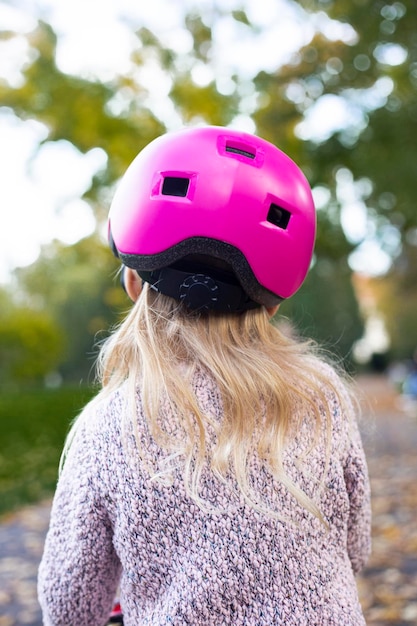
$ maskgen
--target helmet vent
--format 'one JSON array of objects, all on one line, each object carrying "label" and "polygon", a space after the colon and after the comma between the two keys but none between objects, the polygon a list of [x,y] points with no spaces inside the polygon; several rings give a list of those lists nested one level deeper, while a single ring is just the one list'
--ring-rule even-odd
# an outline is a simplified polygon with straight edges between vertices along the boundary
[{"label": "helmet vent", "polygon": [[225,150],[226,152],[235,154],[243,156],[249,159],[255,159],[256,153],[257,152],[253,152],[250,148],[245,147],[241,147],[237,145],[230,142],[226,142]]},{"label": "helmet vent", "polygon": [[166,176],[163,181],[161,193],[164,195],[174,196],[181,197],[186,197],[188,191],[190,179],[185,177],[172,177]]},{"label": "helmet vent", "polygon": [[269,211],[267,217],[267,221],[282,229],[286,229],[288,225],[291,215],[289,211],[273,203],[271,203]]}]

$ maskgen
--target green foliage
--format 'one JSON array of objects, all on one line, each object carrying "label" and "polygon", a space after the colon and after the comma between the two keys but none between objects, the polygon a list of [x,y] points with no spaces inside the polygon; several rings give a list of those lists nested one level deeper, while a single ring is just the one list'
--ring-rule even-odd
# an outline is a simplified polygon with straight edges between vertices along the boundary
[{"label": "green foliage", "polygon": [[[22,86],[10,90],[7,84],[0,82],[0,101],[3,106],[10,107],[21,119],[35,119],[48,127],[48,141],[68,140],[82,152],[86,152],[94,147],[99,147],[112,157],[105,172],[100,180],[100,185],[109,184],[122,174],[128,164],[142,147],[165,130],[165,126],[143,105],[143,100],[147,94],[139,85],[126,78],[121,78],[119,82],[106,84],[66,74],[59,70],[55,61],[57,40],[56,35],[49,25],[41,21],[33,32],[28,35],[28,40],[33,52],[33,61],[22,72],[25,80]],[[118,91],[129,92],[132,103],[128,111],[117,115],[112,113],[112,101]]]},{"label": "green foliage", "polygon": [[53,390],[39,390],[12,392],[2,392],[0,398],[0,515],[26,504],[37,501],[52,494],[56,485],[59,460],[65,438],[71,423],[83,406],[91,398],[92,390],[85,388],[64,388]]},{"label": "green foliage", "polygon": [[128,309],[128,300],[118,283],[117,272],[120,264],[112,256],[107,245],[94,236],[81,240],[71,248],[56,241],[45,247],[39,260],[31,266],[18,270],[19,283],[30,306],[34,308],[47,309],[50,315],[59,322],[63,335],[67,338],[65,351],[61,356],[58,369],[64,379],[78,382],[93,379],[95,344],[106,335],[108,330],[117,320],[123,308]]},{"label": "green foliage", "polygon": [[217,125],[228,125],[237,114],[237,104],[228,96],[224,96],[217,91],[214,81],[204,87],[195,85],[186,72],[176,83],[173,87],[170,94],[177,106],[185,123],[203,120],[210,120],[210,123]]},{"label": "green foliage", "polygon": [[49,373],[54,370],[62,357],[64,349],[64,339],[61,331],[55,319],[44,311],[35,311],[29,308],[9,306],[6,310],[0,311],[0,384],[2,388],[16,384],[24,384],[40,381]]},{"label": "green foliage", "polygon": [[[267,72],[262,66],[252,82],[237,74],[231,74],[227,94],[218,92],[216,69],[212,63],[215,41],[216,20],[226,14],[220,5],[205,13],[198,4],[185,16],[184,27],[192,38],[191,50],[183,54],[163,46],[157,34],[142,27],[137,33],[137,47],[132,54],[132,70],[105,83],[63,73],[56,64],[57,37],[50,26],[42,21],[27,37],[32,51],[31,60],[22,70],[25,83],[15,88],[0,82],[0,101],[22,119],[36,119],[48,128],[48,141],[68,140],[83,152],[99,146],[108,154],[108,166],[94,180],[86,195],[100,223],[104,221],[113,185],[138,151],[149,141],[166,130],[167,120],[157,117],[150,106],[152,93],[140,83],[140,69],[155,62],[170,83],[167,99],[185,123],[205,122],[226,125],[245,110],[248,87],[255,87],[252,115],[258,133],[284,150],[304,169],[312,186],[321,185],[330,191],[330,201],[319,213],[316,272],[309,281],[315,284],[315,293],[330,281],[326,299],[326,313],[320,310],[307,283],[287,311],[308,310],[313,322],[304,327],[318,329],[326,318],[325,331],[316,334],[335,343],[341,335],[354,339],[362,329],[351,291],[347,258],[358,242],[349,242],[341,225],[341,201],[336,192],[336,176],[340,167],[352,171],[354,181],[365,178],[370,181],[367,198],[369,228],[391,254],[390,237],[393,228],[406,243],[417,224],[417,214],[414,207],[414,154],[417,135],[417,46],[415,32],[417,5],[413,0],[392,3],[381,0],[342,1],[302,0],[295,5],[319,16],[318,23],[326,16],[350,27],[350,39],[333,37],[331,31],[319,28],[312,39],[286,65]],[[69,251],[55,244],[46,248],[37,265],[19,274],[20,285],[33,304],[40,297],[69,340],[66,356],[68,364],[61,368],[66,377],[86,377],[91,364],[85,357],[93,348],[95,332],[116,320],[125,301],[105,285],[117,266],[98,243],[96,264],[81,245]],[[357,123],[324,137],[300,140],[298,125],[325,94],[340,97],[359,115]],[[247,32],[260,33],[250,22],[246,1],[228,16]],[[351,330],[347,332],[339,327],[341,302],[345,307]],[[205,69],[212,78],[200,85],[193,70]],[[403,260],[416,246],[403,247],[401,262],[408,269],[411,262]],[[401,328],[392,335],[397,343],[403,341]],[[332,269],[318,282],[318,275],[325,266]],[[403,60],[392,62],[392,54],[403,52]],[[118,300],[116,307],[106,311],[108,300]],[[342,351],[350,350],[347,339]]]},{"label": "green foliage", "polygon": [[[311,12],[325,11],[329,17],[351,26],[354,36],[347,44],[339,38],[332,42],[320,33],[294,56],[290,63],[273,73],[260,72],[254,81],[261,95],[261,104],[254,115],[258,131],[288,151],[304,168],[312,185],[323,185],[331,191],[332,199],[320,221],[316,251],[319,258],[341,258],[346,255],[349,245],[340,228],[340,219],[334,221],[336,174],[340,166],[349,169],[355,179],[367,178],[370,182],[370,192],[365,199],[368,209],[369,229],[388,253],[393,255],[393,234],[399,234],[402,242],[402,253],[393,268],[389,300],[383,301],[383,310],[392,342],[392,356],[398,358],[409,356],[417,344],[416,326],[417,284],[412,268],[416,266],[416,239],[417,213],[415,209],[415,147],[417,139],[417,43],[415,32],[417,5],[413,0],[392,3],[381,0],[363,0],[359,2],[303,0],[299,3]],[[353,110],[362,111],[362,119],[355,126],[337,131],[325,139],[298,142],[294,137],[296,126],[323,95],[334,95],[344,99]],[[404,54],[402,62],[388,62],[394,51]],[[314,302],[309,300],[308,309],[318,324],[320,318],[314,314]],[[339,307],[330,293],[328,311]],[[336,329],[337,316],[328,320],[329,328]]]},{"label": "green foliage", "polygon": [[349,272],[345,263],[322,259],[317,261],[311,270],[302,288],[287,302],[283,302],[279,312],[290,318],[293,323],[302,335],[313,339],[336,356],[349,370],[353,365],[351,350],[352,346],[362,335],[362,325],[354,292],[352,286]]},{"label": "green foliage", "polygon": [[[351,170],[356,179],[365,176],[372,181],[372,191],[367,201],[369,206],[385,219],[375,221],[382,237],[386,220],[399,229],[405,241],[409,229],[417,225],[417,215],[414,205],[415,178],[414,155],[417,136],[417,43],[415,35],[415,25],[417,18],[417,4],[412,0],[391,3],[380,0],[363,0],[359,2],[303,0],[299,3],[312,12],[325,10],[329,17],[351,26],[355,35],[348,44],[341,40],[329,41],[323,34],[317,34],[312,42],[299,51],[294,62],[270,76],[261,75],[257,80],[266,82],[264,89],[271,94],[274,84],[278,83],[278,98],[272,99],[266,110],[257,112],[260,127],[266,124],[267,118],[286,101],[291,101],[287,87],[295,84],[306,93],[304,98],[292,103],[292,107],[301,117],[322,95],[331,94],[343,97],[351,107],[363,110],[363,122],[352,128],[340,130],[326,140],[304,145],[305,154],[302,160],[312,173],[311,181],[326,183],[331,189],[334,185],[334,171],[341,165]],[[403,60],[397,63],[393,57],[403,53]]]},{"label": "green foliage", "polygon": [[391,357],[396,360],[402,360],[411,359],[416,354],[417,346],[417,247],[409,244],[407,248],[387,277],[383,281],[382,295],[379,299],[381,309],[386,319],[388,331],[392,340]]},{"label": "green foliage", "polygon": [[[411,0],[393,3],[380,0],[361,0],[361,2],[305,0],[299,3],[311,12],[325,11],[330,18],[351,26],[352,37],[348,43],[339,39],[332,41],[320,32],[295,55],[289,64],[270,74],[261,71],[255,79],[256,88],[262,96],[254,117],[259,132],[289,152],[307,173],[312,186],[321,184],[330,190],[333,199],[326,212],[334,210],[334,203],[337,171],[342,167],[351,171],[355,180],[366,178],[370,181],[370,191],[365,200],[368,209],[369,233],[373,232],[383,248],[391,255],[397,253],[392,245],[393,233],[399,234],[403,244],[417,225],[417,213],[415,209],[415,146],[417,139],[417,44],[414,25],[417,19],[417,4]],[[353,110],[360,114],[357,124],[335,132],[328,137],[300,142],[294,135],[297,125],[318,101],[325,95],[338,96]],[[346,251],[343,232],[338,233],[336,246],[330,230],[326,229],[326,220],[322,220],[316,249],[318,256],[327,255],[329,245],[341,250],[341,257]],[[405,245],[401,259],[412,250]],[[397,64],[394,55],[403,55],[402,61]]]}]

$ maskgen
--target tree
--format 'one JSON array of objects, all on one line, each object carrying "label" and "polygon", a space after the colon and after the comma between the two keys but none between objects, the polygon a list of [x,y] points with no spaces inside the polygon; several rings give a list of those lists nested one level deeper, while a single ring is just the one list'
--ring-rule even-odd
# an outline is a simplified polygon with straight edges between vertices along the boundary
[{"label": "tree", "polygon": [[349,270],[346,263],[322,259],[316,261],[308,276],[304,285],[294,297],[281,305],[280,313],[289,318],[302,335],[313,338],[322,346],[334,354],[346,368],[351,369],[354,365],[352,346],[361,337],[363,330],[362,322],[358,308]]},{"label": "tree", "polygon": [[[6,84],[0,82],[0,101],[3,106],[11,108],[16,115],[22,119],[35,119],[44,124],[48,130],[47,141],[56,141],[64,139],[70,142],[82,152],[86,152],[94,147],[101,147],[111,158],[100,180],[94,180],[92,190],[96,193],[98,186],[110,184],[122,174],[126,166],[143,146],[165,130],[165,125],[142,103],[146,94],[139,84],[135,83],[127,78],[119,77],[112,83],[106,84],[66,74],[60,71],[56,63],[56,53],[57,37],[51,26],[40,20],[36,29],[27,35],[28,42],[33,52],[33,60],[23,71],[24,83],[16,88],[11,88]],[[128,110],[118,115],[112,114],[112,101],[117,91],[128,90],[130,94]],[[3,38],[14,37],[13,33],[3,33]]]},{"label": "tree", "polygon": [[17,384],[31,384],[41,381],[57,367],[62,357],[65,341],[60,328],[54,319],[44,311],[35,311],[25,306],[12,306],[9,301],[7,309],[0,312],[0,382],[1,387],[7,387]]},{"label": "tree", "polygon": [[57,369],[66,381],[83,382],[91,382],[94,378],[93,374],[97,343],[105,338],[110,327],[117,322],[123,308],[127,308],[128,300],[118,283],[117,272],[120,265],[112,256],[107,247],[96,235],[82,240],[72,246],[66,246],[56,241],[45,247],[39,260],[29,267],[16,270],[21,292],[20,296],[32,311],[47,311],[50,316],[59,322],[61,337],[66,337],[65,348],[57,365]]},{"label": "tree", "polygon": [[388,276],[375,281],[374,288],[376,292],[379,307],[385,319],[388,331],[392,341],[391,357],[396,360],[406,360],[415,357],[417,346],[417,292],[416,288],[417,282],[417,246],[406,242],[403,253]]},{"label": "tree", "polygon": [[350,27],[345,40],[340,39],[333,40],[321,32],[295,55],[289,64],[270,74],[261,71],[254,81],[264,103],[254,114],[259,131],[283,142],[284,149],[293,143],[301,121],[309,117],[316,106],[330,97],[334,103],[343,103],[352,116],[351,123],[324,136],[314,131],[305,141],[297,143],[299,160],[307,168],[312,185],[325,185],[335,198],[335,175],[341,167],[349,169],[356,180],[366,178],[370,183],[366,202],[370,227],[381,244],[392,255],[398,253],[398,246],[393,246],[393,228],[405,242],[417,225],[417,216],[414,205],[415,174],[414,161],[415,142],[417,137],[417,80],[415,68],[417,60],[417,46],[414,27],[417,17],[417,4],[411,0],[400,2],[386,2],[382,0],[363,0],[356,2],[328,0],[303,0],[299,3],[311,12],[325,11],[328,17]]},{"label": "tree", "polygon": [[[414,2],[387,2],[383,0],[363,0],[355,2],[325,0],[304,0],[296,4],[312,14],[317,26],[314,37],[285,65],[270,71],[262,68],[252,80],[246,75],[230,74],[228,90],[219,91],[214,58],[216,22],[225,12],[218,3],[210,15],[199,12],[199,6],[184,17],[184,27],[192,39],[192,49],[185,54],[165,47],[155,34],[144,28],[137,32],[138,46],[132,56],[133,68],[145,67],[150,60],[157,63],[170,82],[169,100],[180,119],[188,123],[199,121],[227,125],[243,114],[250,115],[258,133],[281,147],[303,167],[313,187],[327,190],[328,200],[319,211],[319,232],[316,249],[317,258],[312,280],[328,285],[328,294],[336,293],[331,285],[349,285],[348,262],[350,254],[362,241],[347,238],[341,217],[346,207],[338,189],[338,175],[344,171],[351,172],[354,185],[361,183],[361,200],[366,208],[368,221],[364,238],[376,238],[394,260],[414,253],[413,234],[417,224],[413,203],[413,153],[416,134],[417,107],[415,65],[417,52],[413,29],[417,8]],[[42,22],[28,38],[36,54],[24,70],[25,84],[15,89],[0,84],[0,99],[23,119],[35,118],[48,126],[50,142],[65,137],[84,152],[99,145],[109,155],[108,168],[95,179],[86,195],[93,206],[99,220],[103,220],[113,184],[143,144],[167,129],[168,120],[153,113],[149,105],[149,92],[138,82],[136,70],[105,83],[70,76],[60,71],[56,63],[56,36],[50,26]],[[347,333],[340,329],[340,301],[329,295],[326,303],[329,316],[324,325],[324,315],[314,314],[314,321],[308,326],[316,337],[328,336],[333,343],[341,336],[360,334],[359,315],[348,314],[356,327]],[[353,121],[324,133],[307,132],[305,123],[323,102],[343,102]],[[249,3],[242,2],[242,9],[227,17],[256,34],[256,27],[249,19]],[[210,69],[212,78],[203,84],[195,80],[195,69]],[[252,110],[245,102],[245,95],[252,89]],[[309,294],[308,310],[314,311],[314,301]]]}]

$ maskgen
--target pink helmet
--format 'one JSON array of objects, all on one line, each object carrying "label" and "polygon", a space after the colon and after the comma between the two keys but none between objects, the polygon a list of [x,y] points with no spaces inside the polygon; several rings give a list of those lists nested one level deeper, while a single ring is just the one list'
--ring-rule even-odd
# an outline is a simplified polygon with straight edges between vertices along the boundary
[{"label": "pink helmet", "polygon": [[294,294],[305,279],[311,260],[315,241],[316,217],[310,186],[298,166],[285,154],[269,142],[250,134],[220,127],[208,126],[187,129],[163,135],[144,148],[130,165],[115,194],[109,216],[109,237],[113,250],[124,264],[134,269],[157,290],[184,301],[192,308],[211,308],[223,310],[240,310],[260,305],[271,306]]}]

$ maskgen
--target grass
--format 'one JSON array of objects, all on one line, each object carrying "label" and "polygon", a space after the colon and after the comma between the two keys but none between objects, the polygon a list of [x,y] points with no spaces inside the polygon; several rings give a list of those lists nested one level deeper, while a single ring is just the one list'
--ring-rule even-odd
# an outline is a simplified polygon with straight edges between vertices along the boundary
[{"label": "grass", "polygon": [[66,435],[73,420],[92,395],[92,390],[86,387],[74,388],[65,388],[58,389],[41,389],[7,392],[2,391],[0,395],[0,515],[10,512],[26,504],[36,502],[52,495],[56,485],[59,460]]}]

